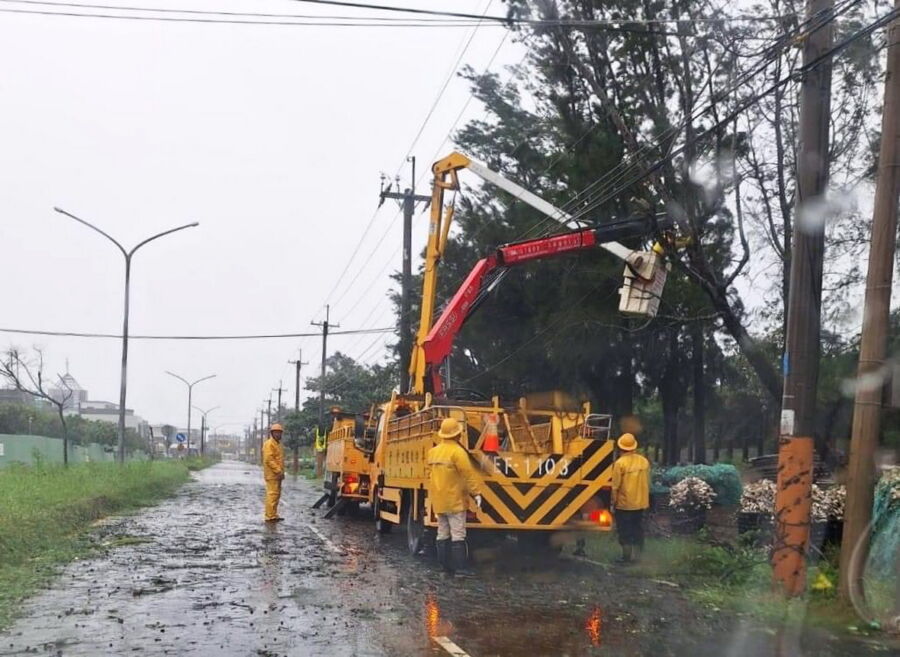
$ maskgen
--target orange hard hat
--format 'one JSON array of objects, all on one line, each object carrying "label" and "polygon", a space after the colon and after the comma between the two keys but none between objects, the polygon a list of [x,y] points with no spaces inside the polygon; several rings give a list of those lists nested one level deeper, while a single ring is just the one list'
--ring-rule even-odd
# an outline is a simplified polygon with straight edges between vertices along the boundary
[{"label": "orange hard hat", "polygon": [[270,427],[270,432],[280,431],[283,432],[283,428],[281,424],[279,423],[275,423]]}]

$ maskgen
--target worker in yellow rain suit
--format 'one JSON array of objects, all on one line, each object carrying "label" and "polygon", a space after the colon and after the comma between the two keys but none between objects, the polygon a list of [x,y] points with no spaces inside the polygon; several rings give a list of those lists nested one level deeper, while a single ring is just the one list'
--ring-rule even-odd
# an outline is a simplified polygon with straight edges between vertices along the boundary
[{"label": "worker in yellow rain suit", "polygon": [[468,495],[475,495],[476,505],[481,506],[480,486],[468,453],[458,441],[463,428],[455,418],[443,419],[438,435],[441,442],[429,450],[426,461],[429,499],[438,521],[436,542],[438,559],[448,576],[453,576],[457,569],[463,568],[467,562],[466,537],[466,516]]},{"label": "worker in yellow rain suit", "polygon": [[281,494],[282,482],[284,478],[284,460],[281,442],[283,431],[283,426],[275,422],[270,429],[270,435],[263,445],[263,471],[266,488],[265,509],[265,522],[270,523],[284,520],[276,513]]},{"label": "worker in yellow rain suit", "polygon": [[320,434],[320,430],[318,426],[315,427],[315,444],[314,442],[316,461],[316,477],[324,477],[327,449],[327,432],[323,431]]},{"label": "worker in yellow rain suit", "polygon": [[649,507],[650,470],[649,460],[637,452],[638,443],[633,434],[625,433],[617,440],[617,446],[622,454],[613,465],[612,502],[614,508],[618,536],[623,554],[618,563],[629,563],[635,560],[635,548],[640,554],[644,544],[643,521],[643,511]]}]

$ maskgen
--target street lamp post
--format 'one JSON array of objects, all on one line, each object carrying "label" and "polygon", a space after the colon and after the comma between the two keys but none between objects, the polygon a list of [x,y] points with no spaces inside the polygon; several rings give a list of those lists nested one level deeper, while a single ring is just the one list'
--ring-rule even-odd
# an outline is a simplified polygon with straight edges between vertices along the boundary
[{"label": "street lamp post", "polygon": [[207,419],[207,415],[221,406],[216,406],[206,410],[200,408],[195,406],[194,408],[202,414],[201,434],[200,441],[200,454],[203,458],[205,450],[204,440],[205,436],[204,437],[205,430],[209,428]]},{"label": "street lamp post", "polygon": [[215,377],[216,374],[209,375],[191,382],[188,381],[184,378],[170,371],[164,371],[168,374],[182,381],[188,388],[188,405],[187,428],[188,455],[190,450],[191,430],[192,390],[193,386],[201,382]]},{"label": "street lamp post", "polygon": [[131,260],[136,251],[148,243],[161,237],[187,228],[196,227],[199,223],[195,222],[170,229],[154,235],[140,242],[130,250],[126,250],[120,243],[104,231],[90,223],[66,211],[56,207],[54,210],[88,227],[104,236],[114,244],[121,252],[125,259],[124,311],[122,341],[122,350],[120,384],[120,393],[117,444],[117,461],[123,464],[125,460],[125,448],[124,444],[127,372],[129,305]]}]

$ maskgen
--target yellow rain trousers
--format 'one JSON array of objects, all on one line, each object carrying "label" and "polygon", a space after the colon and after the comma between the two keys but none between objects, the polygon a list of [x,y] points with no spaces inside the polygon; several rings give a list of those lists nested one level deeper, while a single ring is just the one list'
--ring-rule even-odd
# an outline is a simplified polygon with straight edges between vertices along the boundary
[{"label": "yellow rain trousers", "polygon": [[269,437],[265,442],[263,448],[263,471],[266,488],[265,511],[265,521],[273,520],[278,517],[277,509],[281,493],[281,486],[284,473],[284,464],[283,449],[279,441]]},{"label": "yellow rain trousers", "polygon": [[480,485],[468,453],[455,438],[445,438],[436,446],[430,449],[427,455],[428,494],[435,514],[459,513],[467,510],[467,495],[477,495],[480,491]]}]

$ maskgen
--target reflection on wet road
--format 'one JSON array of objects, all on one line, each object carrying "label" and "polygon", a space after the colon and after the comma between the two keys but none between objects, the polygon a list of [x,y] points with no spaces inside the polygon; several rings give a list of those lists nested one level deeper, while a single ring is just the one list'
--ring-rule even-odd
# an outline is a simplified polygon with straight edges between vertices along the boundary
[{"label": "reflection on wet road", "polygon": [[0,654],[99,655],[275,655],[386,656],[447,655],[431,638],[445,635],[473,657],[524,655],[674,655],[770,655],[769,635],[740,630],[733,620],[697,610],[677,590],[606,569],[553,557],[536,558],[496,551],[493,559],[479,565],[476,577],[444,582],[431,557],[409,558],[402,532],[378,536],[369,517],[321,519],[321,512],[310,509],[320,490],[307,480],[285,480],[281,524],[269,527],[262,522],[263,487],[259,469],[246,463],[226,462],[200,473],[169,502],[98,528],[103,540],[124,536],[146,539],[70,565],[52,586],[26,604],[21,620],[0,637]]}]

